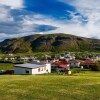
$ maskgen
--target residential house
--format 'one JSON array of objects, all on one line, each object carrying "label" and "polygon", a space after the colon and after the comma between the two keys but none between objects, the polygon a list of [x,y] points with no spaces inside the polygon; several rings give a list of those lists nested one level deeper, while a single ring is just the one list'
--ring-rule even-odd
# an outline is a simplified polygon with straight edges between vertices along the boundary
[{"label": "residential house", "polygon": [[11,53],[9,53],[8,56],[13,56],[13,54]]},{"label": "residential house", "polygon": [[81,65],[81,63],[85,62],[82,60],[70,60],[69,62],[71,67],[80,67]]},{"label": "residential house", "polygon": [[86,68],[90,68],[90,67],[95,65],[95,61],[89,60],[85,60],[82,64],[81,62],[81,66],[84,66]]},{"label": "residential house", "polygon": [[70,70],[70,64],[66,62],[62,61],[60,62],[56,62],[52,63],[51,67],[52,71],[61,72],[67,72],[65,71]]},{"label": "residential house", "polygon": [[51,73],[51,64],[49,63],[43,63],[45,64],[41,63],[27,63],[25,64],[18,64],[13,67],[15,67],[14,74],[30,74],[30,75],[34,74],[38,74]]}]

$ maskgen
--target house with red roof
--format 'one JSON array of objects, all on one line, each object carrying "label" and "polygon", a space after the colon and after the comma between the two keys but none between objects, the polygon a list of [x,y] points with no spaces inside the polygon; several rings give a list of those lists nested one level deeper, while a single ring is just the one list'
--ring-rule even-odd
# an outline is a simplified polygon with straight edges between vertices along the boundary
[{"label": "house with red roof", "polygon": [[91,68],[90,67],[95,65],[95,61],[89,60],[85,60],[85,61],[81,63],[81,65],[87,68]]},{"label": "house with red roof", "polygon": [[82,60],[70,60],[69,62],[71,67],[80,67],[81,65],[81,63],[85,62]]},{"label": "house with red roof", "polygon": [[51,64],[51,70],[54,71],[60,72],[64,72],[70,69],[70,64],[69,63],[64,61],[59,61],[61,62],[55,62]]}]

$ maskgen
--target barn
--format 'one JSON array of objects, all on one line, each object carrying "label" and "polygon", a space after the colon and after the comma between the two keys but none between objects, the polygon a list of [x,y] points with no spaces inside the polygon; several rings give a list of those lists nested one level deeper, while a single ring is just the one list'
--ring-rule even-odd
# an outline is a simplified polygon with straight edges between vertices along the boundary
[{"label": "barn", "polygon": [[35,64],[30,63],[25,63],[27,64],[18,64],[13,67],[15,67],[14,72],[14,74],[30,74],[30,75],[34,74],[38,74],[51,73],[51,64],[48,63],[46,64],[37,63]]}]

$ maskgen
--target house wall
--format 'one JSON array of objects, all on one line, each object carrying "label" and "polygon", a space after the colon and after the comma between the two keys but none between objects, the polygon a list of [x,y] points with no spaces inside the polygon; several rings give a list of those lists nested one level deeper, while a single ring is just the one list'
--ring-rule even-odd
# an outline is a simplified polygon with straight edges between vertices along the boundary
[{"label": "house wall", "polygon": [[[51,64],[47,64],[43,67],[41,67],[33,69],[23,68],[19,67],[15,67],[14,74],[38,74],[51,73]],[[30,73],[25,72],[28,71]]]},{"label": "house wall", "polygon": [[[32,69],[24,68],[19,67],[15,67],[14,74],[32,74]],[[29,73],[26,73],[27,70]]]},{"label": "house wall", "polygon": [[59,72],[64,72],[66,70],[63,68],[56,68],[56,71]]},{"label": "house wall", "polygon": [[32,74],[42,74],[47,73],[51,73],[51,64],[47,64],[43,67],[32,69]]},{"label": "house wall", "polygon": [[71,63],[70,66],[73,67],[80,67],[80,62],[78,63]]},{"label": "house wall", "polygon": [[51,64],[46,64],[46,69],[47,69],[50,74],[51,72]]}]

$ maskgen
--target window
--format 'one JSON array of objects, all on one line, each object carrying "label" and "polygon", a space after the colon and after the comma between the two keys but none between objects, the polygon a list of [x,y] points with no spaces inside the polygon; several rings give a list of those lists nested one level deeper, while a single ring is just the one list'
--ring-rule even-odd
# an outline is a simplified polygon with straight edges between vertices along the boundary
[{"label": "window", "polygon": [[26,74],[29,74],[29,72],[30,71],[26,70]]},{"label": "window", "polygon": [[44,67],[44,70],[46,70],[46,67]]},{"label": "window", "polygon": [[38,72],[40,72],[40,68],[38,68]]},{"label": "window", "polygon": [[41,71],[43,71],[43,67],[41,67]]},{"label": "window", "polygon": [[48,72],[48,69],[45,71]]}]

